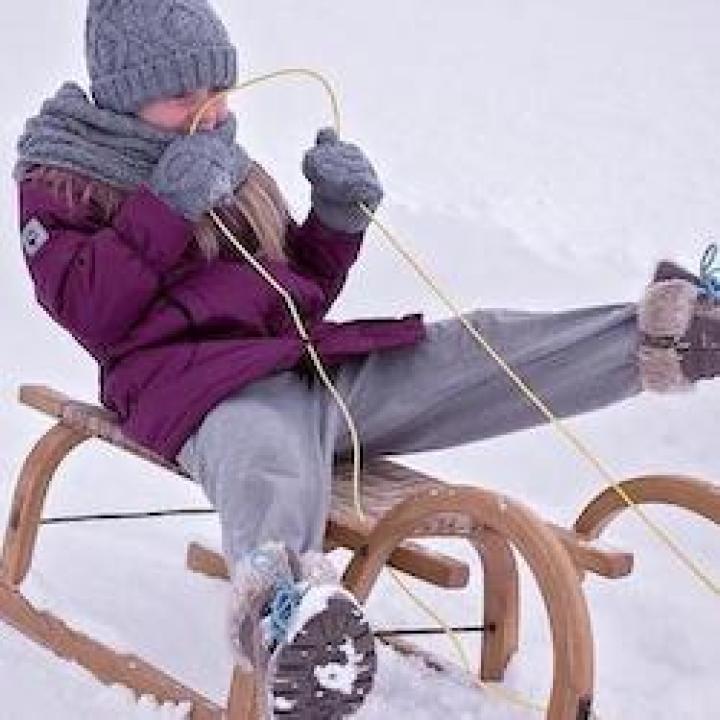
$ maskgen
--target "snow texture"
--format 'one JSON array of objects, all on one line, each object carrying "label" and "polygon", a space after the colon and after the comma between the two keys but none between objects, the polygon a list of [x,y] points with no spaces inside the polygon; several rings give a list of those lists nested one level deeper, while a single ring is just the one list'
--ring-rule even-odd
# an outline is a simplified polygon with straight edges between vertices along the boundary
[{"label": "snow texture", "polygon": [[[462,309],[498,306],[545,309],[638,299],[657,259],[665,255],[695,267],[706,242],[720,235],[720,4],[706,0],[608,0],[600,1],[460,0],[447,4],[393,0],[241,3],[215,0],[241,51],[244,76],[299,64],[325,72],[338,91],[345,138],[363,145],[387,190],[380,215]],[[225,583],[189,574],[184,567],[185,546],[193,538],[219,546],[217,519],[204,516],[44,527],[26,589],[32,599],[125,651],[130,649],[221,703],[226,697],[232,664],[223,635],[228,589]],[[43,382],[86,400],[96,399],[96,368],[71,337],[55,327],[35,303],[23,262],[11,168],[22,122],[67,78],[87,84],[83,58],[84,2],[28,0],[0,8],[3,110],[0,149],[3,242],[0,246],[3,347],[0,357],[0,518],[6,518],[21,461],[48,421],[15,402],[19,383]],[[609,527],[607,541],[637,553],[636,571],[623,581],[586,581],[596,643],[597,711],[602,719],[704,720],[719,716],[719,599],[708,592],[629,514]],[[694,391],[670,398],[644,396],[575,420],[573,426],[619,476],[673,471],[720,482],[718,451],[720,383],[706,383]],[[596,475],[552,430],[546,428],[403,460],[455,483],[493,487],[566,525],[601,487]],[[3,716],[15,720],[182,718],[185,709],[135,701],[129,691],[105,687],[74,665],[59,660],[3,625],[0,629],[0,689]],[[299,163],[319,127],[331,123],[331,111],[318,85],[288,78],[232,97],[241,140],[280,182],[298,219],[307,209],[309,191]],[[47,515],[207,505],[198,488],[98,444],[90,444],[65,461],[49,496]],[[461,675],[445,677],[381,647],[376,689],[357,718],[369,720],[412,714],[414,720],[538,717],[469,686]],[[430,321],[448,313],[377,231],[372,231],[332,316],[339,319],[423,310]],[[542,702],[552,678],[548,627],[539,595],[523,566],[521,644],[503,685]],[[678,511],[653,508],[649,511],[716,580],[720,575],[720,532],[708,523]],[[376,629],[430,623],[386,577],[367,605]],[[410,583],[450,623],[481,621],[481,596],[476,584],[462,591],[445,592]],[[470,548],[452,540],[430,544],[473,561]],[[431,638],[422,644],[449,659],[454,651],[444,638]],[[471,658],[477,658],[478,639],[464,639]],[[348,555],[338,550],[332,556],[340,568]],[[480,581],[475,561],[471,581]]]}]

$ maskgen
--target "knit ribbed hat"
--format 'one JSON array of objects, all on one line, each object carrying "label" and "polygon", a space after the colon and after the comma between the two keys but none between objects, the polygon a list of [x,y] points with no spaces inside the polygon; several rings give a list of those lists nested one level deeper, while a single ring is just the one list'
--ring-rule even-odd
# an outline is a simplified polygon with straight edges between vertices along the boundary
[{"label": "knit ribbed hat", "polygon": [[151,100],[179,95],[201,88],[226,88],[235,85],[237,76],[237,53],[220,18],[206,0],[89,0],[86,24],[86,57],[91,84],[90,91],[97,106],[121,113],[134,114],[141,105]]}]

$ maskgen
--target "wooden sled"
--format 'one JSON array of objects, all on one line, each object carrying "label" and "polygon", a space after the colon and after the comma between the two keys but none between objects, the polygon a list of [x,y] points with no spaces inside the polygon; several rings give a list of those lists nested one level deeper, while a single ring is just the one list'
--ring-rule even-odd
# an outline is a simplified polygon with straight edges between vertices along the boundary
[{"label": "wooden sled", "polygon": [[[354,553],[344,573],[344,583],[360,600],[366,600],[385,564],[442,588],[461,588],[468,584],[469,568],[464,562],[421,546],[414,539],[434,537],[459,537],[467,539],[478,553],[484,577],[484,631],[478,677],[484,681],[500,681],[519,643],[519,587],[516,552],[527,562],[541,593],[549,619],[553,646],[553,680],[546,717],[551,720],[584,720],[592,715],[594,649],[589,615],[581,584],[586,572],[609,578],[622,578],[632,571],[633,555],[603,546],[596,540],[608,524],[626,507],[614,492],[607,490],[589,504],[571,530],[543,521],[518,501],[488,490],[448,484],[384,458],[368,462],[361,472],[365,522],[360,521],[354,510],[350,466],[336,467],[332,505],[325,538],[326,548],[345,547]],[[222,707],[135,655],[122,654],[74,629],[52,614],[35,608],[22,594],[20,586],[29,571],[47,491],[58,465],[74,448],[90,438],[98,438],[182,476],[182,470],[123,438],[112,414],[99,407],[76,401],[44,386],[22,386],[19,401],[57,419],[56,424],[39,439],[24,462],[16,486],[0,564],[0,618],[37,643],[86,668],[105,684],[120,683],[140,694],[153,694],[159,701],[190,703],[192,720],[258,720],[254,676],[234,670],[226,705]],[[720,491],[711,485],[685,476],[655,476],[627,480],[624,489],[639,503],[663,503],[679,506],[720,524]],[[188,546],[187,565],[192,570],[219,577],[228,577],[223,557],[193,543]],[[435,668],[444,664],[406,641],[386,640],[402,652],[419,654]]]}]

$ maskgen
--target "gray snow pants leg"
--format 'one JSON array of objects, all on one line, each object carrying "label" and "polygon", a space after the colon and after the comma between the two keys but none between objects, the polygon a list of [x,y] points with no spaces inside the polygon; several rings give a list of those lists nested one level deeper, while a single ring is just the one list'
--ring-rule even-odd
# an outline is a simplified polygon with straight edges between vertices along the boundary
[{"label": "gray snow pants leg", "polygon": [[[352,449],[342,413],[319,380],[310,390],[294,372],[282,372],[253,383],[215,407],[182,449],[177,461],[200,482],[220,515],[225,556],[232,563],[264,540],[282,540],[299,551],[321,548],[329,502],[334,457],[349,457]],[[428,338],[416,346],[376,352],[334,368],[334,383],[345,400],[359,432],[365,458],[452,447],[540,424],[544,419],[454,317],[428,324]],[[638,339],[635,304],[622,304],[559,312],[530,312],[480,309],[465,316],[560,418],[600,408],[638,393],[641,388],[636,358]]]}]

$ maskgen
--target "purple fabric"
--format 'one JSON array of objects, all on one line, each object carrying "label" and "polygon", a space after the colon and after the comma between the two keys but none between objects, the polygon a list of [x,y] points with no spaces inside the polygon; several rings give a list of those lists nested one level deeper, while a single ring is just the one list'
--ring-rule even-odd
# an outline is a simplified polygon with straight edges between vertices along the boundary
[{"label": "purple fabric", "polygon": [[[280,295],[243,260],[224,253],[211,263],[202,258],[192,237],[192,224],[155,196],[144,183],[128,196],[110,225],[100,225],[81,209],[71,212],[44,188],[26,181],[19,184],[21,226],[36,217],[51,235],[36,254],[26,258],[40,305],[93,355],[100,365],[100,401],[117,413],[126,436],[171,460],[208,411],[222,399],[255,379],[296,366],[305,350]],[[362,245],[362,233],[352,235],[329,229],[311,212],[304,224],[290,223],[287,240],[289,264],[265,260],[264,265],[292,295],[317,350],[327,367],[375,350],[413,345],[427,336],[421,312],[398,318],[377,318],[344,322],[325,321],[325,316],[341,289]]]}]

